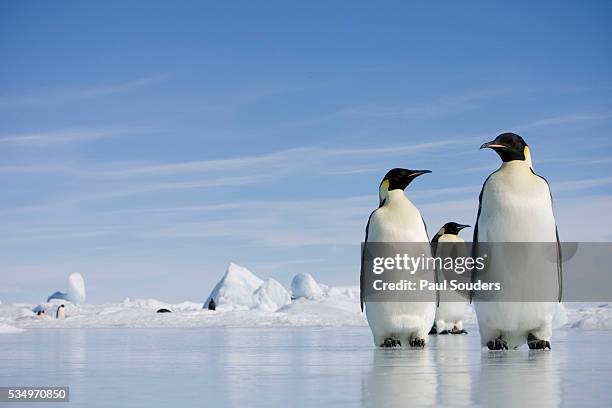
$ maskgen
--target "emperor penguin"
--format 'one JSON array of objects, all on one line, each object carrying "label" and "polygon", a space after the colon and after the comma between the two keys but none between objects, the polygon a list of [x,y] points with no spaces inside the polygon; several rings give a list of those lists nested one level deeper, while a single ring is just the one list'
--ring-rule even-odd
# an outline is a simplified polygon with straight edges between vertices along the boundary
[{"label": "emperor penguin", "polygon": [[[473,243],[484,242],[552,242],[556,251],[556,265],[552,265],[556,279],[548,279],[545,283],[557,293],[559,303],[561,299],[562,283],[561,252],[555,218],[553,212],[552,197],[548,181],[534,172],[528,145],[522,137],[514,133],[502,133],[492,141],[483,144],[480,148],[488,148],[494,150],[502,160],[502,165],[485,180],[479,198],[479,206],[473,238]],[[553,301],[541,302],[487,302],[474,299],[474,306],[478,321],[482,346],[486,346],[491,350],[501,350],[518,347],[526,342],[530,349],[551,349],[552,325],[557,303]],[[530,282],[522,278],[518,284],[529,290]]]},{"label": "emperor penguin", "polygon": [[[384,177],[379,186],[379,207],[371,213],[367,224],[363,251],[368,242],[387,242],[396,243],[403,242],[426,243],[426,251],[430,250],[428,237],[425,223],[418,209],[405,195],[404,190],[417,176],[432,172],[428,170],[411,170],[396,168],[389,171]],[[366,316],[373,335],[373,339],[376,346],[387,347],[403,346],[422,347],[426,345],[428,331],[432,326],[435,315],[436,304],[434,300],[430,302],[366,302],[364,298],[364,267],[362,258],[361,279],[361,307],[363,312],[365,302]]]},{"label": "emperor penguin", "polygon": [[63,304],[61,304],[58,308],[56,312],[56,317],[58,320],[62,320],[65,319],[65,305]]},{"label": "emperor penguin", "polygon": [[[464,331],[462,322],[465,308],[465,298],[458,294],[453,294],[445,301],[440,301],[436,311],[435,323],[429,334],[467,334],[467,331]],[[440,229],[432,239],[434,249],[437,243],[464,243],[464,240],[457,235],[462,229],[471,227],[470,225],[455,223],[457,222],[448,222]],[[438,255],[434,252],[434,256]]]}]

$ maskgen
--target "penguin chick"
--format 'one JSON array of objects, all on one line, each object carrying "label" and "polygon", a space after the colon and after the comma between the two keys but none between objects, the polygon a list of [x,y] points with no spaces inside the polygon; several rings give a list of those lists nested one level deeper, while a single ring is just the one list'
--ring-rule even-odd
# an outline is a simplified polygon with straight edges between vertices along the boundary
[{"label": "penguin chick", "polygon": [[[364,249],[368,242],[404,242],[425,243],[429,242],[425,224],[418,209],[405,195],[404,190],[413,180],[419,176],[431,172],[427,170],[411,170],[396,168],[388,172],[379,185],[379,207],[370,215],[366,229]],[[433,293],[431,302],[364,302],[364,267],[362,263],[361,274],[361,302],[362,312],[365,303],[366,316],[373,335],[375,346],[387,347],[402,346],[425,347],[428,332],[433,323],[435,315],[435,299]],[[428,252],[430,247],[426,245]]]}]

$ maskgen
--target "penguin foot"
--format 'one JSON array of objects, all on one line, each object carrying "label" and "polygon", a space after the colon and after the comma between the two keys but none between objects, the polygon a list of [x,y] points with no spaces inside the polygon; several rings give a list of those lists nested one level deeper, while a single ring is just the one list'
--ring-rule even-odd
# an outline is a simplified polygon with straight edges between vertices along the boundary
[{"label": "penguin foot", "polygon": [[490,340],[487,344],[488,349],[491,350],[508,350],[508,346],[506,341],[501,338],[501,336],[493,340]]},{"label": "penguin foot", "polygon": [[398,346],[401,347],[401,343],[400,340],[393,338],[390,337],[385,339],[381,346],[382,347],[390,348]]},{"label": "penguin foot", "polygon": [[451,333],[449,330],[443,330],[438,333],[441,335],[445,335]]},{"label": "penguin foot", "polygon": [[468,334],[468,332],[466,330],[462,329],[460,330],[456,328],[458,327],[454,327],[451,331],[451,334]]},{"label": "penguin foot", "polygon": [[536,349],[551,349],[550,341],[537,339],[533,334],[529,333],[528,336],[528,345],[529,349],[535,350]]},{"label": "penguin foot", "polygon": [[430,330],[428,334],[431,335],[435,335],[437,334],[437,330],[435,324],[434,324]]},{"label": "penguin foot", "polygon": [[409,343],[411,347],[421,347],[421,348],[425,347],[425,341],[424,339],[419,337],[414,337],[416,338],[411,339]]}]

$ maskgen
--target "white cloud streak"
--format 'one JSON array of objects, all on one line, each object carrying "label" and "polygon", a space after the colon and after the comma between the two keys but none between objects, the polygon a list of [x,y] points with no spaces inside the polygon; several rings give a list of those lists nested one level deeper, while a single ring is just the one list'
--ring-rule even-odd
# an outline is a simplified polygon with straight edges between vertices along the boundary
[{"label": "white cloud streak", "polygon": [[[142,133],[146,129],[133,127],[107,127],[109,128],[87,129],[77,129],[15,135],[0,137],[0,146],[11,146],[35,148],[48,147],[48,146],[88,142],[102,139]],[[35,167],[25,167],[26,172],[32,172]],[[16,171],[17,167],[11,168]]]},{"label": "white cloud streak", "polygon": [[49,105],[70,102],[90,98],[101,97],[110,95],[123,93],[155,84],[163,81],[167,79],[168,75],[159,75],[141,78],[125,82],[110,84],[105,84],[80,88],[68,88],[56,89],[21,95],[4,95],[0,96],[0,108],[8,108],[39,105]]},{"label": "white cloud streak", "polygon": [[587,122],[600,121],[612,119],[612,113],[605,113],[570,114],[552,117],[539,120],[517,127],[518,130],[525,130],[539,127],[554,126],[580,122]]}]

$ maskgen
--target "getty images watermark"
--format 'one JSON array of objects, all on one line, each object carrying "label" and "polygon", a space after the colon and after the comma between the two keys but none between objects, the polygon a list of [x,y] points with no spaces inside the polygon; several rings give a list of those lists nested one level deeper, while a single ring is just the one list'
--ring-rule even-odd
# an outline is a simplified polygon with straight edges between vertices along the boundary
[{"label": "getty images watermark", "polygon": [[377,243],[371,242],[362,246],[361,288],[364,299],[369,302],[384,301],[465,301],[542,302],[563,301],[574,302],[612,300],[612,243],[539,243],[525,242],[501,243]]}]

